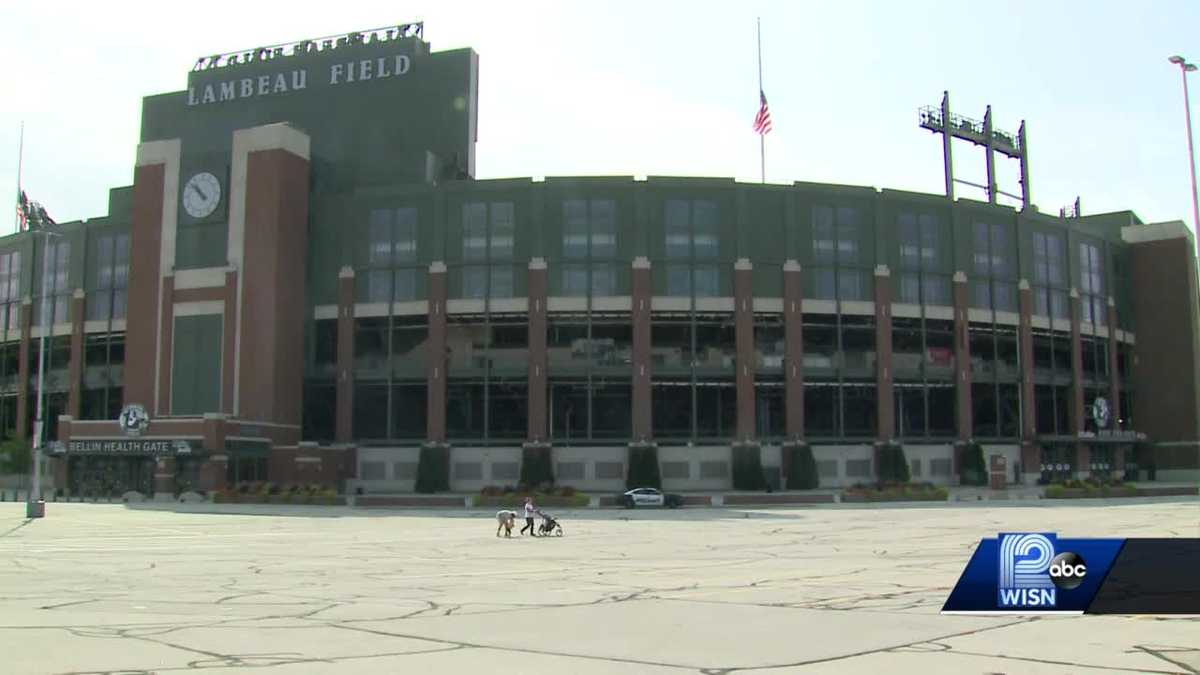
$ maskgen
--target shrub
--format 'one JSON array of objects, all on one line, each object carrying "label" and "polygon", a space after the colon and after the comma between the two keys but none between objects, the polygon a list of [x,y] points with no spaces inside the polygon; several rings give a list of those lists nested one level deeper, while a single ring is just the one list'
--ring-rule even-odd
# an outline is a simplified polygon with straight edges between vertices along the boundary
[{"label": "shrub", "polygon": [[814,456],[811,448],[806,444],[795,444],[786,449],[791,454],[790,469],[787,479],[787,489],[792,490],[806,490],[819,488],[819,476]]},{"label": "shrub", "polygon": [[426,445],[421,448],[418,465],[417,477],[415,483],[414,490],[419,493],[431,493],[449,491],[449,447],[442,445]]},{"label": "shrub", "polygon": [[520,482],[527,485],[539,485],[547,484],[552,485],[554,481],[552,462],[552,447],[548,445],[528,445],[523,447],[520,474]]},{"label": "shrub", "polygon": [[577,492],[576,488],[569,486],[561,486],[558,490],[558,495],[564,497],[574,497]]},{"label": "shrub", "polygon": [[17,474],[27,474],[32,467],[31,462],[31,447],[28,441],[11,438],[0,443],[0,473]]},{"label": "shrub", "polygon": [[733,445],[732,479],[733,487],[737,490],[757,491],[766,488],[762,465],[760,448],[756,445]]},{"label": "shrub", "polygon": [[877,478],[882,483],[892,482],[905,484],[909,483],[911,477],[908,463],[903,448],[899,443],[891,442],[882,445],[879,450],[879,465],[877,471]]},{"label": "shrub", "polygon": [[961,485],[978,486],[988,485],[988,474],[982,447],[979,443],[971,442],[964,446],[961,456],[959,476]]},{"label": "shrub", "polygon": [[626,485],[626,489],[632,489],[640,487],[651,487],[661,489],[661,479],[656,446],[650,445],[643,446],[630,446],[628,452],[628,469]]},{"label": "shrub", "polygon": [[486,486],[481,490],[480,494],[483,496],[499,496],[505,493],[501,487],[492,485],[493,486]]}]

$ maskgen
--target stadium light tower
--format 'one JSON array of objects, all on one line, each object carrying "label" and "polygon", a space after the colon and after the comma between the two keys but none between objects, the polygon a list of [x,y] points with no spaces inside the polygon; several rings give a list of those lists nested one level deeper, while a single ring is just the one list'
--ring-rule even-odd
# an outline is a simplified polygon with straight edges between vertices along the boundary
[{"label": "stadium light tower", "polygon": [[1193,204],[1193,226],[1198,234],[1198,250],[1200,250],[1200,202],[1198,204],[1196,171],[1188,88],[1187,73],[1197,71],[1197,66],[1186,61],[1182,56],[1174,55],[1168,58],[1170,63],[1180,66],[1183,85],[1187,133]]}]

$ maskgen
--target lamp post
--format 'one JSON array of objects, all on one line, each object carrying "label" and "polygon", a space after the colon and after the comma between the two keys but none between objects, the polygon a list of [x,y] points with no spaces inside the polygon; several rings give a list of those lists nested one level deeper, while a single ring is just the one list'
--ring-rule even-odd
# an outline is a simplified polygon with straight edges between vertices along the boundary
[{"label": "lamp post", "polygon": [[[1197,66],[1186,61],[1182,56],[1175,55],[1168,58],[1169,62],[1178,65],[1181,70],[1185,103],[1185,113],[1186,117],[1189,158],[1193,203],[1193,226],[1200,235],[1200,205],[1197,194],[1197,182],[1192,130],[1187,78],[1187,73],[1197,71]],[[1200,236],[1197,237],[1198,247],[1200,249]]]},{"label": "lamp post", "polygon": [[46,336],[52,329],[47,311],[49,304],[50,256],[50,239],[61,235],[42,229],[35,231],[45,235],[43,244],[42,285],[41,296],[39,349],[38,370],[36,392],[36,411],[34,424],[32,482],[31,490],[28,494],[27,511],[27,518],[44,518],[44,504],[41,493],[41,474],[40,467],[42,440],[44,425],[44,381]]}]

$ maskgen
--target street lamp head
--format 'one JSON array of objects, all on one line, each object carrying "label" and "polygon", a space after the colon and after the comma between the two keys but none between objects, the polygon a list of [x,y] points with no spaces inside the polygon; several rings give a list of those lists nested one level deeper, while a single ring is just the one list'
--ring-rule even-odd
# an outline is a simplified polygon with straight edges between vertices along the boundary
[{"label": "street lamp head", "polygon": [[1169,56],[1169,62],[1175,64],[1181,64],[1185,62],[1185,59],[1181,56],[1177,55]]},{"label": "street lamp head", "polygon": [[1193,64],[1188,63],[1183,66],[1184,72],[1194,72],[1197,70],[1197,66]]}]

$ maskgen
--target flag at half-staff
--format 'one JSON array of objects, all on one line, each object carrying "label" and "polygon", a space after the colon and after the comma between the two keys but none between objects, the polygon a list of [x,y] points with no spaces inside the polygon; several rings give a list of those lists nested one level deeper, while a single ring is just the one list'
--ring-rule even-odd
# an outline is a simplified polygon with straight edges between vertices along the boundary
[{"label": "flag at half-staff", "polygon": [[761,135],[765,135],[771,131],[772,125],[766,97],[764,93],[760,89],[760,107],[755,119],[753,129]]}]

